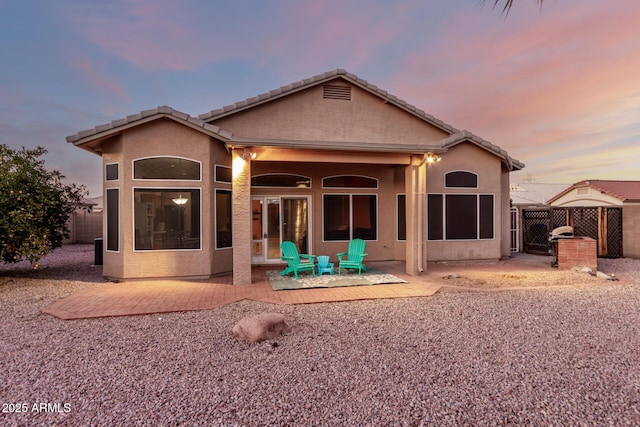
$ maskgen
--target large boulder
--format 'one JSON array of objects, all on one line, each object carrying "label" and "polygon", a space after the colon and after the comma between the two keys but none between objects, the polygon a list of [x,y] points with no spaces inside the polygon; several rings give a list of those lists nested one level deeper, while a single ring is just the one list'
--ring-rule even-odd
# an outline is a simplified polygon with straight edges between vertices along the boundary
[{"label": "large boulder", "polygon": [[251,342],[257,342],[272,339],[284,333],[289,333],[291,329],[285,320],[284,315],[277,313],[265,313],[257,315],[242,318],[232,329],[233,334],[239,339]]}]

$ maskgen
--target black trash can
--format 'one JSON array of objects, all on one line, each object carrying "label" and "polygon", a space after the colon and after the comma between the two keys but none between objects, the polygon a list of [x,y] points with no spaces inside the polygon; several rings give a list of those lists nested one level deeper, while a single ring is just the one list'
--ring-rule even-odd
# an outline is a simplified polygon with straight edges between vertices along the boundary
[{"label": "black trash can", "polygon": [[101,238],[98,238],[94,239],[94,265],[103,265],[103,239]]}]

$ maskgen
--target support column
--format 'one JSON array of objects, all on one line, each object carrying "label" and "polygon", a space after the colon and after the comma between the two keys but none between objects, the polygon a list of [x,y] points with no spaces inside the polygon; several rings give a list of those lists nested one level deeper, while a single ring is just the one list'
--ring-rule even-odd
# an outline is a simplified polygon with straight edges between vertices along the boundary
[{"label": "support column", "polygon": [[242,158],[243,150],[232,149],[232,225],[233,247],[233,285],[246,285],[251,284],[251,172],[251,160]]},{"label": "support column", "polygon": [[406,214],[406,272],[410,275],[419,275],[426,270],[427,255],[426,249],[426,167],[423,156],[413,156],[410,165],[406,167],[405,172]]}]

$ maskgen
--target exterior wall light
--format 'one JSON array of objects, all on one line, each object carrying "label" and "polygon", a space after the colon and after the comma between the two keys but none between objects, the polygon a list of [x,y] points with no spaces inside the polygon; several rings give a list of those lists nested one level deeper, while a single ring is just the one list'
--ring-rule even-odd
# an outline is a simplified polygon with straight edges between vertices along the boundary
[{"label": "exterior wall light", "polygon": [[243,160],[247,160],[251,159],[252,160],[256,158],[256,154],[255,152],[251,152],[249,149],[245,148],[243,153],[241,157],[242,157]]},{"label": "exterior wall light", "polygon": [[430,164],[436,163],[440,161],[441,161],[441,157],[431,152],[427,152],[429,153],[426,153],[425,158],[426,162]]}]

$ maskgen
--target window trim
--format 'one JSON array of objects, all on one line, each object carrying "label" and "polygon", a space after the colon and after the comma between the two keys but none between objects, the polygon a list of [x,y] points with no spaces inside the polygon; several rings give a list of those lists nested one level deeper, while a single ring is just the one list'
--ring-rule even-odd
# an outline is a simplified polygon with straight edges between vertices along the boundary
[{"label": "window trim", "polygon": [[[342,174],[336,175],[326,176],[322,178],[322,189],[326,189],[333,190],[340,189],[363,190],[379,190],[380,187],[378,178],[370,177],[372,176],[353,174]],[[353,177],[366,178],[375,182],[375,187],[333,187],[335,186],[329,187],[325,186],[325,180],[331,178],[337,178],[339,177]]]},{"label": "window trim", "polygon": [[[396,196],[396,241],[403,242],[407,242],[406,229],[406,193],[397,193]],[[405,211],[404,219],[403,219],[405,227],[404,234],[405,235],[404,239],[400,239],[400,213],[399,209],[400,205],[400,196],[404,197],[405,205],[404,209]]]},{"label": "window trim", "polygon": [[[480,188],[480,175],[472,171],[466,170],[451,170],[446,172],[445,172],[443,176],[443,180],[444,188],[453,189],[476,189]],[[447,175],[448,175],[456,172],[462,172],[474,175],[476,178],[476,186],[472,187],[452,186],[447,186]]]},{"label": "window trim", "polygon": [[229,170],[232,175],[232,167],[224,165],[219,164],[215,164],[214,167],[214,182],[218,183],[223,184],[231,185],[232,183],[233,178],[229,181],[222,181],[217,179],[217,170],[218,168],[222,168],[229,169]]},{"label": "window trim", "polygon": [[[105,226],[104,235],[105,237],[104,248],[106,252],[115,253],[120,253],[121,247],[120,241],[121,223],[120,219],[121,217],[120,189],[119,187],[118,187],[111,188],[107,188],[105,194],[105,203],[104,207],[105,213]],[[110,213],[109,204],[109,195],[108,197],[110,191],[115,191],[117,196],[116,199],[117,203],[116,205],[117,209],[117,213],[116,217],[117,223],[116,240],[117,250],[109,249],[109,211]]]},{"label": "window trim", "polygon": [[214,246],[216,250],[224,250],[233,249],[233,227],[231,224],[231,231],[230,229],[231,237],[231,246],[219,247],[218,244],[217,209],[218,208],[217,203],[217,194],[220,192],[226,192],[231,196],[230,201],[231,219],[233,222],[233,208],[232,189],[216,188],[214,192],[214,227],[215,233]]},{"label": "window trim", "polygon": [[[132,159],[131,163],[132,181],[141,182],[169,182],[173,183],[182,181],[191,183],[198,182],[202,182],[203,178],[203,170],[202,161],[190,158],[180,156],[168,155],[157,155],[155,156],[147,156],[139,158]],[[148,178],[135,178],[135,162],[137,161],[153,159],[157,159],[160,158],[165,158],[185,160],[194,162],[199,165],[199,179],[195,180],[191,179],[174,179]]]},{"label": "window trim", "polygon": [[[376,205],[376,214],[375,227],[376,239],[362,239],[368,242],[377,242],[379,239],[379,205],[378,201],[379,198],[377,193],[322,193],[322,242],[332,243],[333,242],[348,242],[354,239],[353,234],[353,196],[374,196]],[[345,240],[326,240],[325,237],[325,196],[349,196],[349,239]]]},{"label": "window trim", "polygon": [[[466,242],[487,241],[496,240],[496,226],[495,224],[497,215],[496,206],[496,193],[490,193],[480,192],[478,193],[427,193],[427,216],[426,220],[429,221],[428,211],[429,213],[428,195],[438,195],[442,196],[442,239],[429,239],[428,230],[428,225],[427,228],[427,242]],[[475,196],[477,209],[476,214],[476,238],[458,239],[447,239],[447,233],[446,200],[447,196]],[[492,200],[492,216],[491,220],[492,228],[492,237],[488,238],[481,238],[482,231],[481,228],[481,220],[480,216],[481,210],[481,196],[491,196]]]},{"label": "window trim", "polygon": [[[204,244],[203,235],[203,194],[202,187],[177,187],[163,186],[157,187],[133,186],[131,192],[131,219],[132,235],[132,252],[137,253],[172,252],[182,253],[183,252],[190,252],[203,251]],[[136,242],[135,235],[135,190],[154,191],[178,192],[186,190],[199,190],[199,201],[200,205],[199,210],[199,236],[200,248],[168,249],[136,249],[135,246]]]},{"label": "window trim", "polygon": [[308,176],[298,174],[290,173],[266,173],[262,174],[251,175],[251,180],[258,177],[271,176],[288,176],[306,178],[309,182],[309,186],[302,187],[292,186],[273,186],[255,185],[251,184],[251,188],[275,188],[298,189],[308,189],[312,188],[312,178]]},{"label": "window trim", "polygon": [[[120,181],[120,166],[119,168],[120,163],[118,162],[111,162],[109,163],[105,163],[104,168],[104,181],[107,182],[116,182]],[[117,178],[115,179],[108,179],[107,167],[112,165],[116,165],[117,167],[116,171],[117,173]]]}]

